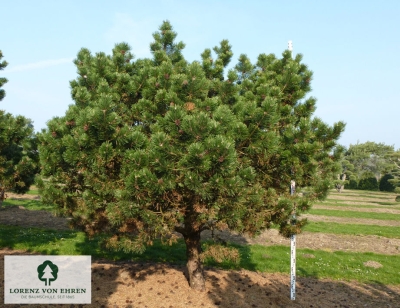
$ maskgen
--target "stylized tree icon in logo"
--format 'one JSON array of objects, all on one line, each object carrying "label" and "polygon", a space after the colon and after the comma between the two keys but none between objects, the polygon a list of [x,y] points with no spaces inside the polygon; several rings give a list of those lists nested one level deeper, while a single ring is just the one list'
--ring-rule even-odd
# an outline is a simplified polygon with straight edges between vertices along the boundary
[{"label": "stylized tree icon in logo", "polygon": [[44,281],[46,286],[51,284],[51,281],[55,281],[57,279],[58,269],[57,265],[53,264],[51,261],[47,260],[40,265],[39,265],[37,269],[38,275],[39,280]]}]

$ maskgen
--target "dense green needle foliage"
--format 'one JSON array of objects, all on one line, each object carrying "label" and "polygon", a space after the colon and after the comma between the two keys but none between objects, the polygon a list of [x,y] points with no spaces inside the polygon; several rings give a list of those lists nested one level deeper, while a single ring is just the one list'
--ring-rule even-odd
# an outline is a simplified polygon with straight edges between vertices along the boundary
[{"label": "dense green needle foliage", "polygon": [[[28,191],[30,186],[34,181],[34,177],[38,171],[38,154],[36,149],[37,145],[36,142],[37,140],[33,130],[32,122],[28,119],[22,116],[14,116],[0,109],[0,208],[5,197],[6,199],[5,191],[12,191],[18,193],[23,193]],[[4,98],[5,92],[1,87],[7,82],[7,78],[0,78],[0,101]],[[0,70],[7,66],[8,62],[4,61],[0,63]],[[0,50],[0,61],[3,56]]]},{"label": "dense green needle foliage", "polygon": [[[0,101],[5,97],[5,93],[4,89],[1,89],[1,88],[8,80],[6,78],[2,77],[0,77]],[[0,62],[0,70],[2,70],[9,64],[5,61],[1,61],[3,62]],[[0,61],[3,57],[3,55],[1,49],[0,52]]]},{"label": "dense green needle foliage", "polygon": [[[154,42],[150,46],[154,58],[135,60],[127,43],[116,44],[111,56],[101,52],[94,54],[84,48],[80,50],[75,61],[78,75],[71,83],[71,91],[75,104],[71,105],[64,116],[53,118],[40,136],[40,157],[43,170],[38,185],[44,200],[57,206],[62,213],[73,217],[73,224],[91,235],[101,232],[109,235],[108,246],[126,251],[140,252],[156,238],[173,241],[177,231],[183,235],[187,248],[189,275],[192,287],[203,289],[192,282],[198,273],[201,278],[200,261],[200,234],[204,229],[228,229],[256,234],[273,223],[278,224],[283,235],[298,233],[306,221],[290,221],[294,206],[298,214],[309,209],[312,201],[325,198],[333,176],[337,174],[340,151],[336,150],[336,142],[344,128],[342,121],[330,126],[314,116],[316,100],[306,96],[310,89],[312,73],[302,61],[302,56],[298,55],[293,59],[290,51],[284,51],[281,59],[272,54],[261,54],[255,64],[245,55],[240,55],[237,65],[226,71],[232,57],[231,45],[225,40],[212,50],[206,49],[201,55],[201,60],[190,63],[183,58],[184,43],[175,41],[176,35],[169,22],[164,22],[154,36]],[[290,196],[290,180],[295,180],[298,187],[308,187],[308,197]]]},{"label": "dense green needle foliage", "polygon": [[22,116],[14,116],[0,109],[0,188],[1,192],[8,191],[13,191],[17,193],[24,193],[28,191],[30,186],[34,181],[35,174],[39,171],[38,164],[37,139],[33,131],[33,126],[30,120]]}]

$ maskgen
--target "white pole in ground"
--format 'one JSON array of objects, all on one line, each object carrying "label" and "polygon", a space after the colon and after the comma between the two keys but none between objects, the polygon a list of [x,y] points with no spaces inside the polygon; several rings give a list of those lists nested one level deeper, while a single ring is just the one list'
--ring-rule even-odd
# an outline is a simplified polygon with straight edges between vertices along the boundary
[{"label": "white pole in ground", "polygon": [[[295,295],[296,295],[295,291],[296,285],[296,236],[295,234],[291,236],[291,271],[290,278],[291,276],[290,296],[291,300],[295,300]],[[291,180],[291,195],[293,196],[295,193],[295,181]],[[293,46],[292,41],[288,41],[288,49],[292,54],[293,48]],[[295,208],[294,208],[292,216],[292,221],[296,221],[296,213]]]},{"label": "white pole in ground", "polygon": [[288,40],[288,50],[292,52],[293,51],[293,47],[291,39],[289,42]]},{"label": "white pole in ground", "polygon": [[[290,274],[291,279],[290,296],[291,300],[295,300],[296,292],[295,294],[296,282],[296,235],[294,234],[295,235],[291,235],[291,276]],[[291,195],[293,196],[295,193],[295,181],[291,180]],[[296,213],[294,208],[292,216],[292,220],[295,221],[296,219]]]}]

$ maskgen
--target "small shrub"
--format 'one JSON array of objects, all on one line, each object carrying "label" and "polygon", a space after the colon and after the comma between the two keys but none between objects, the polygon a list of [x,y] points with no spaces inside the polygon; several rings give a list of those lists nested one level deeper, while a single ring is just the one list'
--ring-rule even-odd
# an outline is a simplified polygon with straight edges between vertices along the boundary
[{"label": "small shrub", "polygon": [[207,245],[204,252],[203,251],[200,257],[202,261],[203,262],[212,260],[216,262],[216,263],[231,262],[235,264],[239,264],[240,262],[240,255],[239,250],[233,247],[229,247],[222,245],[218,244],[214,244],[212,245]]},{"label": "small shrub", "polygon": [[378,182],[376,178],[373,174],[367,173],[369,174],[365,174],[365,176],[359,181],[358,185],[358,189],[363,190],[378,191],[379,189],[379,187]]},{"label": "small shrub", "polygon": [[400,202],[400,195],[398,196],[396,196],[395,200],[396,202]]},{"label": "small shrub", "polygon": [[351,179],[347,182],[349,183],[346,183],[344,187],[346,188],[344,189],[358,189],[358,183],[355,179]]},{"label": "small shrub", "polygon": [[379,185],[379,190],[382,191],[392,192],[395,190],[395,186],[391,183],[389,181],[390,179],[394,179],[394,176],[390,174],[385,174],[381,179]]}]

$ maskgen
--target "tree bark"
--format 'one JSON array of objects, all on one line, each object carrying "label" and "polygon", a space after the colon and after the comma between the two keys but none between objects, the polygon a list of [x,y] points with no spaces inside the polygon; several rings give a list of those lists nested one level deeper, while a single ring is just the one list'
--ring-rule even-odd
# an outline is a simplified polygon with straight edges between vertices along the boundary
[{"label": "tree bark", "polygon": [[184,235],[184,238],[186,246],[187,262],[188,278],[190,287],[196,290],[201,291],[205,291],[205,282],[203,269],[202,264],[200,259],[201,247],[200,235],[200,231],[191,233]]}]

